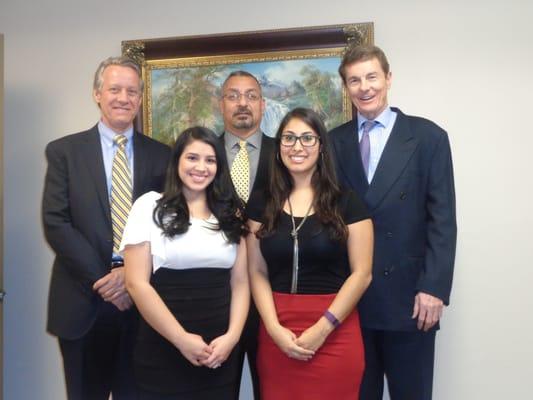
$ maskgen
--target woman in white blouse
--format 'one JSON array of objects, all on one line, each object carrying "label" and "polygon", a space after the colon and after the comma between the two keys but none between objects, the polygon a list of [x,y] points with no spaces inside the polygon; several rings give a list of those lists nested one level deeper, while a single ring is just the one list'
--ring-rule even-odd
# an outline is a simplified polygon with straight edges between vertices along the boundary
[{"label": "woman in white blouse", "polygon": [[136,377],[143,399],[234,399],[237,393],[239,369],[236,347],[244,325],[249,305],[249,292],[244,239],[243,205],[233,189],[223,147],[214,133],[204,128],[196,127],[185,130],[179,137],[174,147],[167,175],[164,194],[149,192],[137,199],[130,212],[121,244],[125,260],[126,286],[142,317],[139,328],[134,355]]}]

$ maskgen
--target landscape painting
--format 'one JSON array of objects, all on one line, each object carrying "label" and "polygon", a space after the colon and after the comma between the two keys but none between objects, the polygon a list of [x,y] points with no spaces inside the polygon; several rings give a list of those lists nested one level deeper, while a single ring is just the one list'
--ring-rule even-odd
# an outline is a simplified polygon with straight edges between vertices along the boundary
[{"label": "landscape painting", "polygon": [[145,100],[145,133],[162,142],[172,144],[181,132],[188,127],[199,125],[207,127],[219,134],[223,132],[223,123],[218,104],[221,94],[221,86],[225,79],[232,71],[243,70],[251,73],[259,80],[266,103],[266,109],[263,118],[261,128],[267,135],[274,136],[282,118],[288,111],[296,107],[309,107],[318,112],[329,129],[343,123],[351,117],[351,110],[338,71],[341,58],[341,49],[329,49],[325,51],[297,51],[249,56],[187,59],[156,61],[149,61],[145,70],[147,88]]}]

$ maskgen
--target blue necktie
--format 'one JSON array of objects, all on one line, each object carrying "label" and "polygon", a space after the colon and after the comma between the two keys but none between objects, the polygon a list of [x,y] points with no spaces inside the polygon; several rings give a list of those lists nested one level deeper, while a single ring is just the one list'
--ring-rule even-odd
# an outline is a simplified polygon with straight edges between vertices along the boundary
[{"label": "blue necktie", "polygon": [[359,144],[360,148],[361,157],[366,176],[368,177],[368,173],[370,154],[370,144],[369,133],[372,128],[378,123],[375,121],[368,120],[363,123],[363,132],[362,137]]}]

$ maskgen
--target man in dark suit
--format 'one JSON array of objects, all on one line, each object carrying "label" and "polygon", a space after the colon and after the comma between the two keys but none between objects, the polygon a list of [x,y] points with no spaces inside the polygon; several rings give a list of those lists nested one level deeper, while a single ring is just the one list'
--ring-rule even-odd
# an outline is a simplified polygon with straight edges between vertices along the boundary
[{"label": "man in dark suit", "polygon": [[[63,360],[68,399],[108,399],[111,392],[114,399],[137,399],[131,364],[131,357],[137,317],[124,284],[124,267],[117,248],[121,233],[111,227],[117,223],[111,204],[113,188],[121,187],[115,180],[119,138],[128,184],[131,190],[124,195],[129,204],[142,194],[151,190],[161,191],[170,151],[168,147],[134,131],[133,120],[139,109],[142,97],[142,81],[139,67],[128,58],[118,57],[108,59],[101,63],[95,75],[93,96],[100,109],[101,118],[97,125],[86,131],[67,136],[49,143],[46,149],[47,167],[42,207],[45,236],[55,254],[50,286],[47,330],[58,338]],[[123,210],[125,219],[129,210]]]},{"label": "man in dark suit", "polygon": [[435,332],[442,314],[443,306],[448,304],[452,281],[456,241],[455,197],[451,153],[447,133],[432,122],[422,118],[405,115],[398,109],[388,107],[387,93],[391,84],[391,75],[385,54],[376,46],[353,46],[345,53],[339,71],[357,113],[353,120],[332,130],[331,137],[335,151],[339,179],[344,186],[353,189],[363,197],[372,215],[375,232],[375,245],[372,283],[358,305],[365,344],[366,367],[360,394],[362,400],[382,399],[386,375],[391,400],[429,400],[432,396]]},{"label": "man in dark suit", "polygon": [[[222,86],[222,91],[219,104],[224,122],[224,133],[220,136],[224,144],[233,182],[240,197],[246,202],[251,192],[265,187],[269,181],[269,160],[274,151],[275,140],[261,132],[260,126],[266,102],[262,96],[261,86],[255,76],[245,71],[234,71],[228,75]],[[244,360],[244,354],[247,354],[251,373],[255,400],[260,399],[259,382],[256,367],[257,337],[259,315],[252,301],[247,322],[244,329],[241,340],[242,353],[241,364]],[[243,160],[246,165],[242,168]]]}]

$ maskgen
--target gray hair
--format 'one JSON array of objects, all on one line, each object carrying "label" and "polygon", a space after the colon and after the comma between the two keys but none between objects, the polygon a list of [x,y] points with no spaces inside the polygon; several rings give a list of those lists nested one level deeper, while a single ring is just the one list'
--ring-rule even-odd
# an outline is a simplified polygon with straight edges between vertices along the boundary
[{"label": "gray hair", "polygon": [[133,69],[137,74],[139,78],[140,82],[140,91],[142,92],[144,87],[144,83],[142,79],[142,74],[139,65],[129,58],[122,56],[117,57],[110,57],[105,60],[101,62],[96,71],[94,77],[93,86],[93,90],[98,91],[102,89],[103,83],[103,76],[104,70],[108,67],[113,65],[127,67]]},{"label": "gray hair", "polygon": [[252,74],[246,71],[242,70],[238,70],[231,72],[226,78],[221,86],[223,90],[224,89],[227,83],[231,78],[236,77],[247,77],[253,79],[257,84],[261,93],[262,89],[261,85],[258,79]]}]

